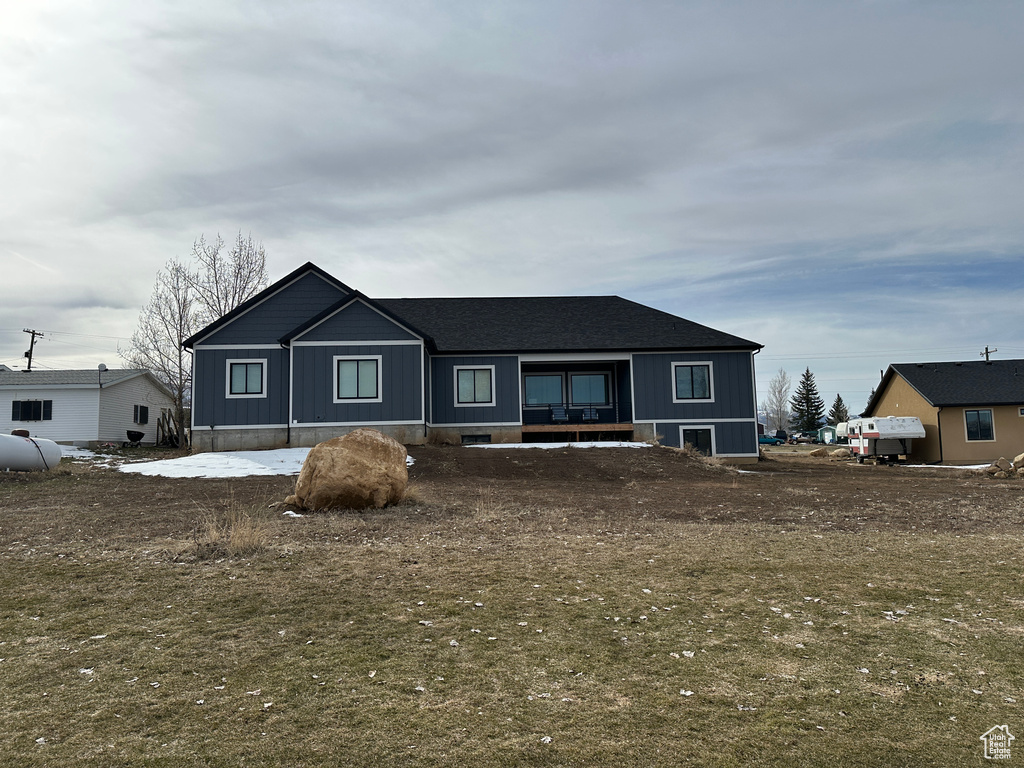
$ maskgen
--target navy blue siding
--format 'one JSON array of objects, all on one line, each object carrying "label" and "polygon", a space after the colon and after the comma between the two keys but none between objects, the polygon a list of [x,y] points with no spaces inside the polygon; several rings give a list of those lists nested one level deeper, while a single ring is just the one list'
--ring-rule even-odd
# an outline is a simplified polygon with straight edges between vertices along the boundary
[{"label": "navy blue siding", "polygon": [[[433,424],[488,424],[499,423],[520,424],[519,377],[518,357],[509,356],[468,356],[464,357],[435,357],[431,359],[431,396]],[[487,407],[455,407],[455,386],[454,367],[465,366],[495,366],[494,391],[496,405]]]},{"label": "navy blue siding", "polygon": [[361,301],[356,300],[297,339],[303,341],[339,341],[400,340],[416,340],[416,337]]},{"label": "navy blue siding", "polygon": [[[711,422],[718,418],[755,418],[756,412],[751,354],[747,352],[727,352],[697,353],[668,353],[634,354],[633,360],[636,421],[653,421],[677,419],[699,419]],[[672,362],[710,361],[713,369],[713,403],[673,403],[674,386]]]},{"label": "navy blue siding", "polygon": [[[288,351],[279,348],[265,349],[203,350],[201,347],[195,350],[193,364],[194,390],[193,419],[196,426],[222,426],[282,425],[287,423]],[[266,359],[268,367],[267,374],[267,397],[249,398],[226,398],[227,359]]]},{"label": "navy blue siding", "polygon": [[274,343],[289,332],[338,301],[345,294],[339,289],[314,273],[307,273],[263,301],[210,336],[201,340],[200,344],[255,344]]},{"label": "navy blue siding", "polygon": [[[421,345],[410,345],[362,345],[298,346],[293,349],[294,367],[293,419],[301,425],[321,423],[361,423],[370,424],[398,421],[423,421],[422,406]],[[334,360],[335,356],[363,355],[381,357],[382,403],[334,403]]]},{"label": "navy blue siding", "polygon": [[655,433],[661,436],[660,441],[663,445],[681,447],[681,435],[680,428],[696,428],[713,426],[715,435],[715,449],[717,454],[757,455],[758,449],[756,426],[755,421],[743,422],[717,422],[710,420],[699,424],[655,423]]}]

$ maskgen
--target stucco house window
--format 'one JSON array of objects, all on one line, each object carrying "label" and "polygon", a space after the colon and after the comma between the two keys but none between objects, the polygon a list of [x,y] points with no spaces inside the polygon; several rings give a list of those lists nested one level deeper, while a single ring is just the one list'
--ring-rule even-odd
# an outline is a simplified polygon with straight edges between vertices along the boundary
[{"label": "stucco house window", "polygon": [[994,431],[992,413],[991,409],[978,409],[976,410],[965,410],[965,414],[966,436],[968,441],[994,441]]}]

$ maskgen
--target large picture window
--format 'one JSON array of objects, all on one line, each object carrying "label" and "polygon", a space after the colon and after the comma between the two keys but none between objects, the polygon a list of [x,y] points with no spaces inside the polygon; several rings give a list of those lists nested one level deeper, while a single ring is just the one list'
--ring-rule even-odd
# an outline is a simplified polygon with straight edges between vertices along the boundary
[{"label": "large picture window", "polygon": [[52,420],[52,400],[24,400],[20,401],[12,401],[12,421],[37,421]]},{"label": "large picture window", "polygon": [[978,409],[976,410],[965,410],[966,434],[968,441],[994,441],[994,431],[992,413],[991,409]]},{"label": "large picture window", "polygon": [[700,362],[702,363],[673,363],[674,402],[713,401],[712,393],[713,389],[711,363]]},{"label": "large picture window", "polygon": [[335,357],[336,372],[335,402],[348,402],[352,401],[381,402],[381,356],[371,357]]},{"label": "large picture window", "polygon": [[243,359],[243,360],[227,360],[227,398],[253,398],[266,396],[267,371],[266,360]]},{"label": "large picture window", "polygon": [[456,366],[455,370],[456,388],[455,406],[491,406],[495,405],[494,390],[494,366],[464,367]]},{"label": "large picture window", "polygon": [[563,378],[561,374],[529,374],[524,376],[524,390],[525,406],[530,407],[545,407],[551,405],[560,405],[565,402],[563,394]]},{"label": "large picture window", "polygon": [[575,405],[607,405],[609,401],[608,375],[603,373],[586,373],[584,374],[571,374],[570,379],[571,403]]}]

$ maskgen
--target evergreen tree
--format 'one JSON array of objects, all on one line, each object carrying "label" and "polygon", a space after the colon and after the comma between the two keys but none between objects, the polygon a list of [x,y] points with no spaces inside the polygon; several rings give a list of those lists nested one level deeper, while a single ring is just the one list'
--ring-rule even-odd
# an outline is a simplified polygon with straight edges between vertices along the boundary
[{"label": "evergreen tree", "polygon": [[876,389],[873,387],[868,397],[864,412],[860,415],[863,416],[867,411],[867,405],[871,403],[876,393]]},{"label": "evergreen tree", "polygon": [[834,426],[840,423],[849,421],[849,414],[847,406],[838,393],[834,402],[828,415],[828,423]]},{"label": "evergreen tree", "polygon": [[794,414],[793,419],[794,430],[804,432],[816,432],[819,428],[825,412],[825,405],[817,390],[813,374],[807,368],[801,378],[791,402]]}]

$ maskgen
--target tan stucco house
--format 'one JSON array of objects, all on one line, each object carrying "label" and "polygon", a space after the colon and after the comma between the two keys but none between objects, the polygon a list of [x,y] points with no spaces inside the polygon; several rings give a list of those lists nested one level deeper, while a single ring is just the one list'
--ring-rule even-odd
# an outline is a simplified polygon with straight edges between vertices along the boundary
[{"label": "tan stucco house", "polygon": [[1024,451],[1024,360],[994,360],[984,361],[894,364],[889,366],[868,405],[863,416],[917,416],[925,427],[926,438],[913,441],[910,460],[926,463],[971,464],[990,462],[1002,456],[1011,458]]}]

